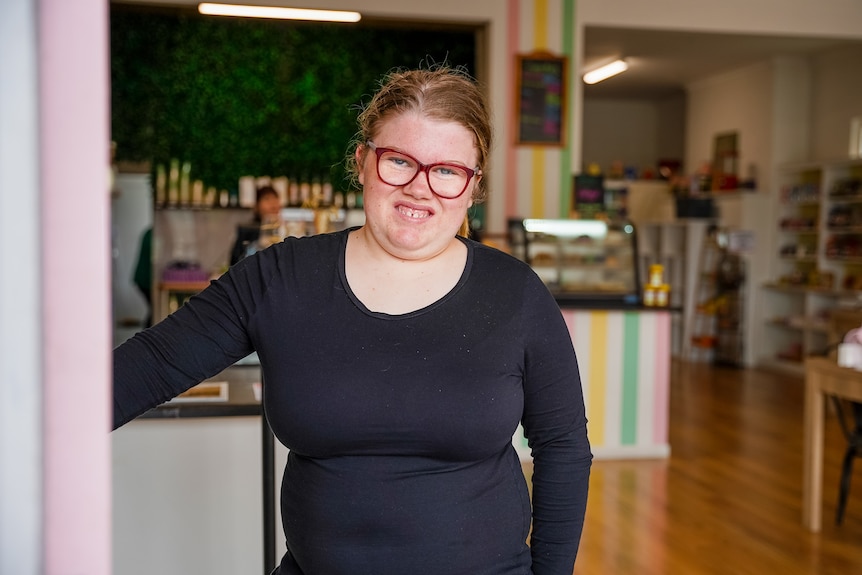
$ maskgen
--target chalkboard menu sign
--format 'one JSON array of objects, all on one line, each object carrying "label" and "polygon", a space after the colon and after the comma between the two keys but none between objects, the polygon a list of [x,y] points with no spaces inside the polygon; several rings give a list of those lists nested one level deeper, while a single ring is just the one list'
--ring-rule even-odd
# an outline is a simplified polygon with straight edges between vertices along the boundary
[{"label": "chalkboard menu sign", "polygon": [[579,174],[574,177],[573,207],[580,219],[595,219],[597,215],[606,211],[605,200],[604,179],[601,175],[595,176],[583,174]]},{"label": "chalkboard menu sign", "polygon": [[516,144],[563,146],[565,139],[566,79],[567,62],[565,57],[558,57],[545,53],[536,53],[525,55],[518,55],[516,69],[517,77],[516,100]]}]

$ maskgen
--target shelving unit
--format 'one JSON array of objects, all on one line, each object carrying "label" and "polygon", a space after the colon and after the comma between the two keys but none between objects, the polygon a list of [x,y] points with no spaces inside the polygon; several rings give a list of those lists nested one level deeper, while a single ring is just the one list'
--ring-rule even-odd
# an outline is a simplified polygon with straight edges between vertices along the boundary
[{"label": "shelving unit", "polygon": [[720,294],[717,288],[716,277],[716,269],[721,253],[717,240],[717,235],[714,231],[706,236],[702,245],[699,265],[690,339],[691,347],[690,359],[697,361],[713,361],[718,341],[718,331],[717,320]]},{"label": "shelving unit", "polygon": [[770,281],[763,285],[765,309],[763,316],[766,327],[762,364],[801,373],[804,356],[824,350],[828,342],[826,325],[830,314],[840,306],[862,306],[862,186],[862,159],[787,165],[779,170],[777,202],[776,252]]},{"label": "shelving unit", "polygon": [[665,281],[670,285],[670,307],[676,309],[681,309],[681,313],[672,313],[671,318],[671,351],[673,356],[691,360],[696,355],[703,355],[692,345],[697,299],[697,291],[699,287],[700,260],[702,252],[702,245],[706,241],[707,229],[715,223],[713,219],[682,219],[671,222],[645,222],[637,225],[638,241],[638,261],[640,277],[648,277],[649,266],[653,264],[663,265]]},{"label": "shelving unit", "polygon": [[738,253],[733,252],[728,242],[719,242],[720,248],[715,274],[716,307],[716,342],[713,358],[714,363],[739,367],[745,365],[745,333],[746,319],[744,295],[747,278],[746,260]]}]

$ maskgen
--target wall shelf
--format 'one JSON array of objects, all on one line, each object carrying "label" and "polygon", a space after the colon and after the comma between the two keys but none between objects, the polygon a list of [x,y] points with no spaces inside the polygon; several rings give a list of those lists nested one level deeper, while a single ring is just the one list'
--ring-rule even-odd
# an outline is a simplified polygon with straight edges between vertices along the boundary
[{"label": "wall shelf", "polygon": [[[845,188],[849,180],[862,178],[862,160],[830,162],[809,162],[782,166],[778,172],[779,193],[774,194],[778,238],[770,272],[771,280],[761,285],[762,290],[769,293],[764,299],[763,324],[770,328],[758,360],[759,364],[772,367],[780,366],[799,371],[801,358],[820,351],[827,345],[826,320],[839,305],[862,305],[862,291],[854,288],[862,284],[862,255],[855,257],[829,256],[830,251],[842,248],[835,243],[862,233],[862,225],[857,225],[857,203],[862,204],[862,196],[835,196],[832,191]],[[799,222],[800,229],[788,229],[788,223]],[[847,226],[834,225],[838,215]],[[787,255],[791,249],[796,249],[800,255]],[[815,222],[814,228],[807,226],[806,222]]]}]

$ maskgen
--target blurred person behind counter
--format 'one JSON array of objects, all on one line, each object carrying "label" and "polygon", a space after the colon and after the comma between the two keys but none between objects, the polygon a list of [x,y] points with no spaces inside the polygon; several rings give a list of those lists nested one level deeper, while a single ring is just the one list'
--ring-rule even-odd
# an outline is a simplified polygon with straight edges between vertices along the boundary
[{"label": "blurred person behind counter", "polygon": [[276,189],[269,185],[260,187],[256,191],[256,199],[253,211],[253,221],[237,226],[236,238],[231,252],[230,265],[232,266],[251,252],[256,251],[255,247],[261,235],[262,227],[280,225],[281,202]]},{"label": "blurred person behind counter", "polygon": [[[464,71],[436,65],[430,69],[392,72],[359,116],[359,131],[347,159],[354,178],[363,189],[366,224],[331,233],[288,239],[244,258],[164,321],[128,340],[114,351],[114,428],[122,425],[257,350],[264,384],[263,402],[272,432],[289,450],[281,486],[281,511],[287,551],[273,575],[571,575],[584,522],[591,462],[581,381],[571,338],[557,302],[531,268],[516,258],[466,237],[467,209],[486,197],[486,172],[492,139],[490,119],[483,92]],[[533,457],[532,498],[512,438],[521,423]]]}]

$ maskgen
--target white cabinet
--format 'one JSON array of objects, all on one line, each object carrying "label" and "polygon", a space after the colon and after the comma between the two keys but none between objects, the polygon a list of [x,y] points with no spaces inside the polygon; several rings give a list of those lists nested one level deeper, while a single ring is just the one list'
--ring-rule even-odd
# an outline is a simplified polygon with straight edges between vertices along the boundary
[{"label": "white cabinet", "polygon": [[828,343],[826,327],[829,314],[838,307],[862,304],[862,189],[858,186],[862,178],[862,160],[832,162],[820,162],[788,165],[779,169],[775,235],[776,241],[770,280],[765,284],[763,301],[765,306],[762,316],[765,324],[762,364],[801,371],[804,356],[823,350]]}]

